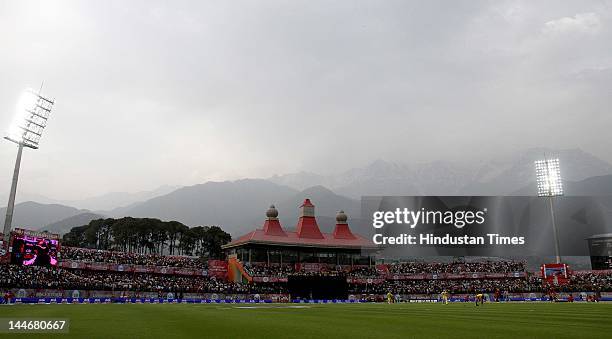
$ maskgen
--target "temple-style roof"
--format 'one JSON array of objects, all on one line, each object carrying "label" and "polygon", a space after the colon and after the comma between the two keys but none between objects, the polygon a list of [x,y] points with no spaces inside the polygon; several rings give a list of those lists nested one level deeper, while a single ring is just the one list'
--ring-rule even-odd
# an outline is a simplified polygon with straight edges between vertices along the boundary
[{"label": "temple-style roof", "polygon": [[356,237],[351,231],[348,225],[347,220],[348,218],[344,211],[339,211],[336,217],[336,225],[333,234],[334,238],[339,239],[356,239]]},{"label": "temple-style roof", "polygon": [[355,249],[375,247],[374,244],[362,236],[352,233],[347,222],[348,216],[341,210],[336,217],[336,226],[333,233],[325,233],[321,232],[316,220],[315,211],[315,207],[309,199],[305,199],[303,203],[300,207],[300,215],[296,227],[296,231],[287,231],[283,229],[278,218],[278,212],[273,204],[266,213],[266,219],[262,228],[254,230],[223,246],[223,248],[230,248],[247,244],[261,244],[285,246],[316,247],[347,248]]},{"label": "temple-style roof", "polygon": [[278,212],[273,204],[272,204],[266,213],[267,218],[264,223],[263,230],[266,235],[277,236],[286,236],[286,234],[282,227],[278,218]]}]

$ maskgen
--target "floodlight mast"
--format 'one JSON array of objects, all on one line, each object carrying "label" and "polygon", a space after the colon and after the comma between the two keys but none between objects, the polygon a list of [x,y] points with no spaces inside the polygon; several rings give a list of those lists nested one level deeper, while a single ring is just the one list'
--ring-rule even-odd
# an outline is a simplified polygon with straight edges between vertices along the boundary
[{"label": "floodlight mast", "polygon": [[[12,220],[14,208],[16,192],[17,185],[23,149],[23,144],[19,143],[16,161],[13,175],[10,194],[6,212],[3,234],[4,238],[4,242],[8,245],[10,238],[10,233],[12,225]],[[11,139],[5,138],[9,141]]]},{"label": "floodlight mast", "polygon": [[553,233],[555,249],[556,262],[557,264],[561,263],[560,246],[559,242],[558,231],[556,225],[555,215],[554,211],[553,196],[549,196],[549,204],[551,216],[551,220],[553,229]]},{"label": "floodlight mast", "polygon": [[553,198],[556,196],[563,196],[563,187],[560,172],[560,168],[559,159],[547,159],[543,160],[539,160],[535,162],[538,191],[538,197],[548,197],[552,223],[554,243],[555,249],[556,263],[561,263],[560,248],[559,240],[554,211],[554,207]]},{"label": "floodlight mast", "polygon": [[17,144],[18,148],[7,209],[6,214],[3,232],[4,238],[4,242],[8,245],[12,223],[17,186],[23,150],[24,147],[38,149],[39,142],[51,111],[54,101],[44,97],[28,88],[22,95],[19,101],[15,118],[5,139]]}]

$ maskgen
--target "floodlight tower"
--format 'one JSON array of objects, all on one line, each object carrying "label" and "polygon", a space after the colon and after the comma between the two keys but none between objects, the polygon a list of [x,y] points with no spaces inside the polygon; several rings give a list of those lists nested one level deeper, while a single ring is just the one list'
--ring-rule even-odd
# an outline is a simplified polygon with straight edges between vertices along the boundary
[{"label": "floodlight tower", "polygon": [[547,159],[535,161],[536,173],[536,178],[539,197],[549,197],[549,202],[555,249],[556,263],[561,263],[560,248],[558,234],[555,220],[553,199],[554,197],[563,195],[563,189],[560,171],[559,159]]},{"label": "floodlight tower", "polygon": [[38,149],[39,142],[43,131],[46,126],[54,101],[45,97],[41,96],[40,91],[38,93],[28,88],[21,96],[17,105],[17,111],[10,128],[5,138],[18,146],[17,156],[14,170],[4,226],[4,241],[8,244],[11,228],[18,179],[23,149],[25,147],[33,149]]}]

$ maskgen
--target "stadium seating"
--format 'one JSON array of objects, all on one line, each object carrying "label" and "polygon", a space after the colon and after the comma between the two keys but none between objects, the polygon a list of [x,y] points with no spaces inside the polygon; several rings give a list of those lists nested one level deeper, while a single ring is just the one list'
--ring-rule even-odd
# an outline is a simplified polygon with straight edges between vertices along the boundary
[{"label": "stadium seating", "polygon": [[[550,286],[544,283],[537,273],[528,273],[523,262],[507,260],[456,261],[443,263],[429,262],[404,262],[372,266],[302,265],[276,265],[254,264],[243,266],[253,278],[251,282],[230,282],[207,273],[208,262],[193,257],[132,253],[63,247],[60,259],[71,263],[90,263],[85,265],[50,267],[0,265],[0,289],[35,289],[121,291],[159,293],[165,292],[198,294],[209,293],[234,294],[287,294],[287,277],[339,277],[347,279],[349,293],[357,295],[382,295],[390,291],[405,295],[436,295],[445,289],[453,294],[469,294],[479,292],[529,293],[533,292],[544,293],[552,289],[568,292],[595,291],[612,291],[612,273],[583,272],[571,275],[568,284],[561,286]],[[140,265],[144,268],[157,267],[154,269],[125,271],[110,268],[110,264],[131,266]],[[97,264],[109,264],[108,268],[100,269]]]}]

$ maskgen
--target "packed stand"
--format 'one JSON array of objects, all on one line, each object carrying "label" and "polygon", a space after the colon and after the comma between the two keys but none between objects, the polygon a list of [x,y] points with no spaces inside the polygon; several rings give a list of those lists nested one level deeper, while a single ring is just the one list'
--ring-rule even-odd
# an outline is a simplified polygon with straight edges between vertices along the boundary
[{"label": "packed stand", "polygon": [[179,291],[195,293],[232,293],[236,294],[253,292],[264,293],[257,290],[253,290],[254,286],[246,284],[235,283],[198,276],[161,275],[144,273],[125,273],[102,271],[72,270],[54,267],[0,265],[0,287],[5,288],[59,289],[96,290],[157,291]]},{"label": "packed stand", "polygon": [[285,277],[295,272],[293,265],[271,265],[259,264],[251,265],[245,264],[244,267],[248,273],[252,276],[271,277]]},{"label": "packed stand", "polygon": [[345,275],[349,277],[377,277],[381,275],[378,271],[375,266],[341,266],[329,265],[320,267],[318,271],[307,270],[304,266],[298,270],[296,269],[295,265],[289,264],[282,265],[274,264],[269,265],[256,263],[258,264],[245,264],[244,266],[249,275],[256,277],[287,277],[291,275],[307,275],[311,276],[315,275],[328,276],[336,276]]},{"label": "packed stand", "polygon": [[542,292],[542,287],[541,280],[533,277],[528,279],[511,278],[507,279],[474,279],[452,280],[416,280],[386,281],[382,284],[358,285],[351,285],[350,288],[351,293],[372,293],[383,294],[390,291],[400,294],[438,294],[445,290],[452,294],[468,293],[469,294],[487,292],[492,292],[497,289],[509,292]]},{"label": "packed stand", "polygon": [[207,263],[199,258],[184,256],[171,256],[151,254],[142,254],[129,252],[100,250],[71,247],[62,247],[60,254],[62,259],[78,261],[94,262],[114,264],[127,264],[151,266],[163,266],[179,268],[188,268],[203,269],[207,268]]},{"label": "packed stand", "polygon": [[347,275],[350,277],[360,278],[369,277],[377,277],[381,274],[380,273],[375,266],[361,266],[363,267],[358,267],[348,268],[347,271]]},{"label": "packed stand", "polygon": [[[484,261],[482,262],[461,262],[439,263],[416,262],[400,263],[396,263],[384,265],[388,268],[388,274],[402,274],[407,275],[414,274],[431,273],[435,274],[446,273],[460,274],[461,273],[502,273],[525,272],[525,263],[516,261]],[[304,269],[296,270],[294,265],[283,265],[258,263],[250,265],[245,264],[245,268],[250,275],[255,276],[280,277],[286,277],[290,275],[345,275],[349,277],[360,278],[365,278],[384,277],[387,272],[380,272],[376,266],[338,266],[332,265],[322,266],[318,271],[314,272]]]},{"label": "packed stand", "polygon": [[588,274],[571,275],[569,284],[561,286],[561,288],[556,287],[552,286],[547,286],[544,288],[548,288],[552,287],[558,290],[565,292],[593,291],[612,291],[612,275],[608,275],[592,273],[586,273]]},{"label": "packed stand", "polygon": [[435,274],[446,273],[456,274],[465,273],[502,273],[525,272],[525,262],[503,260],[505,261],[460,262],[440,263],[432,262],[417,262],[393,263],[388,265],[390,273],[395,274],[412,274],[431,273]]}]

